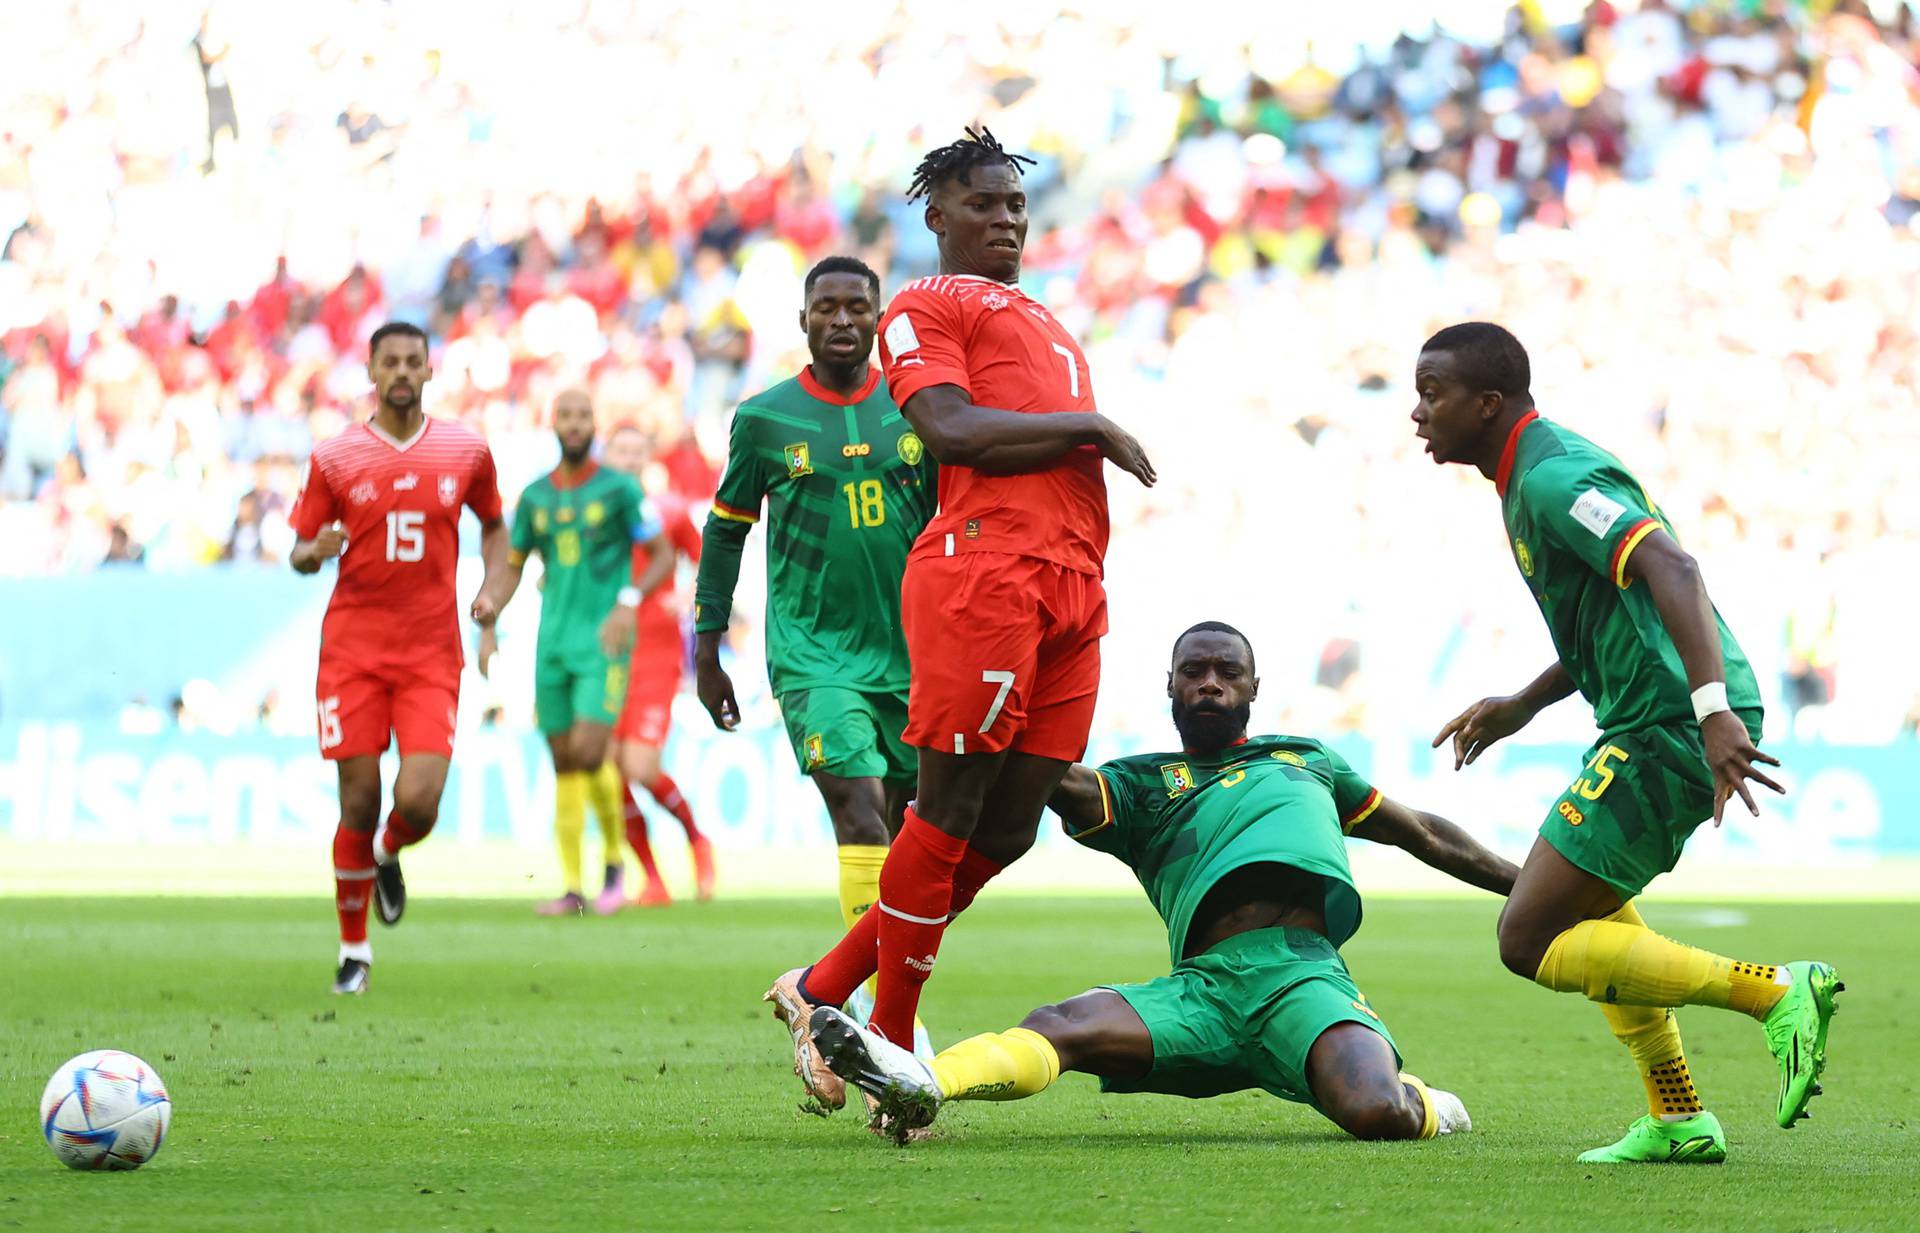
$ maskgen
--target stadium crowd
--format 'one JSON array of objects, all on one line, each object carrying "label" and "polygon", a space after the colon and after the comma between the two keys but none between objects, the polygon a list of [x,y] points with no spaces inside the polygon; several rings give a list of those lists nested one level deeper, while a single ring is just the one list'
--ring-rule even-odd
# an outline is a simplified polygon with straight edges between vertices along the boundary
[{"label": "stadium crowd", "polygon": [[[509,497],[554,461],[548,412],[559,389],[585,384],[604,424],[638,423],[654,442],[654,483],[710,497],[733,401],[805,361],[794,319],[806,265],[828,252],[857,252],[897,284],[933,269],[933,244],[901,193],[918,153],[976,119],[1038,158],[1024,280],[1086,342],[1102,405],[1148,442],[1163,480],[1151,493],[1114,483],[1113,666],[1156,661],[1171,632],[1198,617],[1234,615],[1263,647],[1294,727],[1338,732],[1418,688],[1455,702],[1524,683],[1549,652],[1508,565],[1492,501],[1468,478],[1425,469],[1407,420],[1411,359],[1432,327],[1470,317],[1507,323],[1531,349],[1541,407],[1622,454],[1675,518],[1778,701],[1775,722],[1834,739],[1882,740],[1920,727],[1920,660],[1903,618],[1905,581],[1919,573],[1920,414],[1920,17],[1907,2],[1520,4],[1491,37],[1406,36],[1338,55],[1265,16],[1234,46],[1139,4],[1061,15],[994,0],[966,36],[948,36],[921,0],[857,2],[829,23],[768,3],[743,42],[735,6],[572,5],[567,13],[327,0],[287,14],[228,4],[177,23],[117,6],[71,5],[67,21],[0,14],[13,75],[0,106],[0,576],[285,561],[288,511],[305,455],[361,407],[366,336],[390,316],[426,325],[437,339],[428,406],[489,434]],[[1109,669],[1114,727],[1151,730],[1164,712],[1153,681]]]}]

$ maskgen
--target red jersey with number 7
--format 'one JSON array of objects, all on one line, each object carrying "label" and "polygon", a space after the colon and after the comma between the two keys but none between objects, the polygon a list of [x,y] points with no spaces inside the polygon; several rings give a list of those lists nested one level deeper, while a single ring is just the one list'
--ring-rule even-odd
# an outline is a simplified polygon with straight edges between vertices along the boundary
[{"label": "red jersey with number 7", "polygon": [[348,536],[322,632],[322,658],[349,661],[364,668],[411,667],[457,670],[464,659],[455,585],[460,510],[464,504],[484,522],[500,519],[502,508],[494,461],[483,437],[457,422],[429,418],[410,441],[398,441],[366,421],[314,447],[289,521],[299,538],[310,538],[337,520]]},{"label": "red jersey with number 7", "polygon": [[[943,275],[910,282],[895,295],[881,320],[881,360],[891,395],[901,406],[921,390],[944,384],[958,386],[976,406],[1033,414],[1096,411],[1086,359],[1074,339],[1046,308],[1014,287],[974,275]],[[968,467],[942,465],[939,470],[940,511],[917,539],[909,560],[979,551],[1025,555],[1099,577],[1110,530],[1101,454],[1095,446],[1083,446],[1067,452],[1044,470],[1016,475],[989,475]]]}]

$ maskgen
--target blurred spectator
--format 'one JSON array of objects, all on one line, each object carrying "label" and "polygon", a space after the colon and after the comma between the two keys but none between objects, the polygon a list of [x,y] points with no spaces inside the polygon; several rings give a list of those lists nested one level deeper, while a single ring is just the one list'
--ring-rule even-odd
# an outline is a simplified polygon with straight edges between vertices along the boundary
[{"label": "blurred spectator", "polygon": [[[1405,426],[1407,364],[1429,329],[1467,316],[1504,320],[1531,348],[1542,407],[1619,451],[1675,515],[1786,711],[1824,712],[1823,731],[1885,733],[1908,721],[1920,669],[1899,586],[1920,564],[1920,71],[1914,12],[1908,3],[1742,4],[1653,0],[1484,6],[1484,26],[1401,33],[1384,5],[1252,21],[1229,47],[1202,23],[1125,2],[1037,19],[1016,0],[978,0],[974,34],[950,38],[905,0],[886,19],[824,27],[807,12],[767,9],[746,39],[726,6],[590,6],[580,14],[415,20],[396,7],[316,0],[292,30],[270,6],[215,4],[196,21],[77,3],[0,15],[15,74],[0,112],[0,577],[64,571],[140,556],[151,570],[277,558],[305,453],[364,411],[366,335],[388,315],[428,324],[436,337],[428,406],[493,438],[509,496],[544,464],[552,392],[585,383],[606,421],[642,427],[668,484],[695,501],[709,497],[734,402],[805,361],[794,317],[806,264],[825,251],[855,250],[897,285],[933,269],[934,243],[902,191],[920,154],[974,120],[1036,156],[1025,285],[1085,341],[1105,408],[1141,431],[1164,475],[1151,494],[1114,485],[1114,665],[1156,658],[1187,612],[1169,562],[1208,571],[1223,615],[1251,612],[1278,716],[1354,725],[1369,707],[1404,714],[1406,694],[1511,686],[1487,677],[1540,653],[1498,552],[1441,559],[1438,544],[1483,544],[1490,511],[1471,479],[1422,471]],[[1195,551],[1274,541],[1300,575],[1334,580],[1325,606],[1272,595],[1268,576]],[[1119,671],[1109,686],[1119,712],[1155,715],[1164,702]],[[572,99],[618,95],[633,103],[582,123]],[[513,65],[565,63],[568,91]]]}]

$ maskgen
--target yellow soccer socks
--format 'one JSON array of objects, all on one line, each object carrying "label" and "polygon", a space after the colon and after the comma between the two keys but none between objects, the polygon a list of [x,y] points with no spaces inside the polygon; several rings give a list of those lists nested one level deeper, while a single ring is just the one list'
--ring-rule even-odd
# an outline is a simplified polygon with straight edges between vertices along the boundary
[{"label": "yellow soccer socks", "polygon": [[1596,1002],[1649,1007],[1700,1005],[1734,1009],[1763,1020],[1788,987],[1785,968],[1739,962],[1673,941],[1650,930],[1635,915],[1630,923],[1617,912],[1612,917],[1581,922],[1553,939],[1535,977],[1536,982],[1556,991],[1580,993]]},{"label": "yellow soccer socks", "polygon": [[[850,931],[858,921],[879,900],[879,877],[889,849],[883,845],[844,844],[837,848],[839,869],[839,901],[844,927]],[[869,995],[874,994],[877,977],[870,977],[864,984]]]},{"label": "yellow soccer socks", "polygon": [[582,889],[582,848],[589,777],[587,772],[558,772],[555,777],[555,830],[566,891],[578,894]]},{"label": "yellow soccer socks", "polygon": [[852,844],[838,847],[839,881],[839,901],[844,925],[849,931],[879,898],[879,874],[888,852],[887,846]]},{"label": "yellow soccer socks", "polygon": [[1423,1117],[1423,1126],[1416,1138],[1422,1140],[1435,1138],[1438,1134],[1439,1122],[1438,1110],[1429,1088],[1426,1083],[1417,1077],[1403,1072],[1399,1077],[1404,1084],[1413,1088],[1418,1095],[1421,1102]]},{"label": "yellow soccer socks", "polygon": [[1057,1052],[1047,1038],[1029,1029],[1015,1027],[1004,1032],[982,1034],[963,1041],[941,1052],[931,1065],[945,1100],[967,1099],[1005,1101],[1025,1098],[1046,1089],[1059,1077],[1060,1065]]},{"label": "yellow soccer socks", "polygon": [[616,765],[609,758],[596,771],[585,773],[587,800],[603,835],[603,861],[607,866],[624,865],[621,846],[625,819],[624,796],[624,782]]}]

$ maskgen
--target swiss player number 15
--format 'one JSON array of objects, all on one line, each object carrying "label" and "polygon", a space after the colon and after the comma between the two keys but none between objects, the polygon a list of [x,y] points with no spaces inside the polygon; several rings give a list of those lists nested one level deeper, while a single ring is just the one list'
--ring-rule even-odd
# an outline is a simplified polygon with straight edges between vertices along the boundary
[{"label": "swiss player number 15", "polygon": [[391,511],[386,516],[386,559],[390,562],[420,562],[424,556],[424,513],[419,511]]}]

